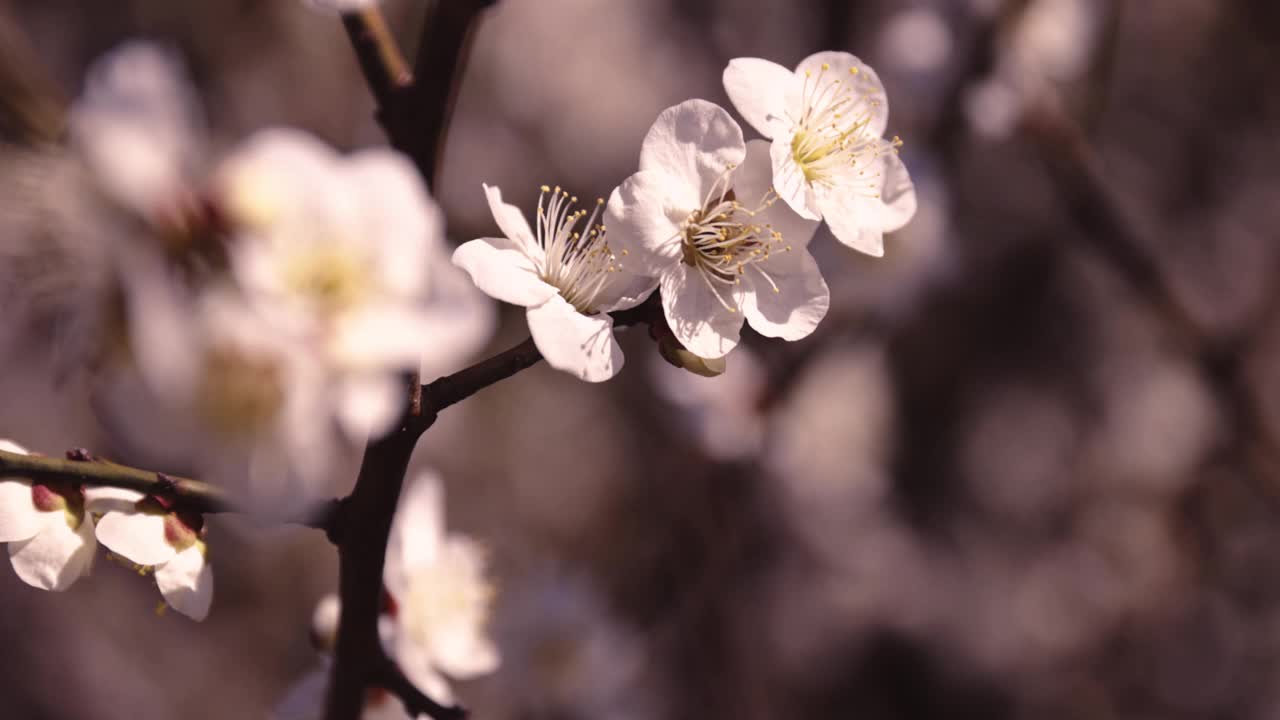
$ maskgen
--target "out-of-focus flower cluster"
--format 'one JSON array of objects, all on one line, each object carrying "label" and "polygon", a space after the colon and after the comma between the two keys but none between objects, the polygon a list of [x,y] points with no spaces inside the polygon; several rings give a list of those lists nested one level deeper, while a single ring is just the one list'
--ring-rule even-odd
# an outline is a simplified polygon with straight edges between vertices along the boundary
[{"label": "out-of-focus flower cluster", "polygon": [[[176,58],[156,45],[133,44],[119,48],[95,63],[69,120],[75,156],[88,168],[87,187],[98,199],[91,251],[108,269],[58,321],[76,329],[71,367],[93,367],[102,412],[130,443],[188,468],[206,480],[248,487],[262,498],[306,497],[343,446],[356,446],[392,427],[407,400],[407,378],[415,372],[428,379],[457,368],[487,340],[493,324],[492,307],[448,264],[442,216],[409,159],[389,149],[371,149],[344,156],[302,131],[279,128],[261,130],[224,153],[215,153],[203,130],[198,105]],[[82,259],[72,254],[34,273],[75,272]]]}]

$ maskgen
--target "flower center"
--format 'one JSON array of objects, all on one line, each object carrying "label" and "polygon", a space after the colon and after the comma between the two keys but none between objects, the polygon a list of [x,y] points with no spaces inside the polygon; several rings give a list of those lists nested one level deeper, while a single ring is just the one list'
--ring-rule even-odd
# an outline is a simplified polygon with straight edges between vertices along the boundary
[{"label": "flower center", "polygon": [[370,272],[366,262],[356,253],[339,247],[330,247],[297,253],[289,257],[285,273],[287,286],[319,309],[322,314],[331,315],[358,304],[359,299],[366,294],[371,284]]},{"label": "flower center", "polygon": [[701,208],[691,213],[682,224],[682,262],[696,270],[723,306],[732,313],[738,309],[729,302],[721,291],[739,284],[748,267],[754,269],[777,291],[777,286],[760,265],[775,252],[789,252],[793,248],[786,244],[781,232],[774,229],[770,223],[760,224],[754,223],[754,217],[779,199],[771,187],[752,207],[743,206],[729,185],[730,176],[736,166],[730,166],[713,184],[705,197]]},{"label": "flower center", "polygon": [[276,417],[284,402],[284,394],[279,366],[275,360],[267,357],[250,355],[235,348],[222,346],[211,349],[205,359],[204,372],[200,379],[197,394],[197,405],[202,416],[217,431],[230,437],[249,437],[266,427]]},{"label": "flower center", "polygon": [[411,638],[424,647],[431,647],[434,635],[442,628],[483,625],[494,595],[493,586],[481,577],[470,564],[449,558],[446,553],[434,566],[422,570],[412,576],[403,602],[399,605],[397,617]]},{"label": "flower center", "polygon": [[[598,198],[590,214],[585,209],[574,209],[579,199],[557,186],[553,189],[543,184],[539,198],[536,220],[536,236],[546,258],[538,269],[540,278],[560,290],[561,296],[583,314],[593,314],[595,300],[611,280],[611,275],[621,270],[621,264],[612,252],[606,239],[606,227],[596,221],[604,200]],[[578,232],[578,224],[585,219],[582,232]]]},{"label": "flower center", "polygon": [[[810,185],[830,186],[854,173],[860,178],[866,174],[868,166],[884,151],[885,144],[866,131],[880,102],[851,82],[858,71],[857,67],[849,67],[849,77],[843,78],[832,72],[829,64],[823,63],[816,76],[806,69],[802,97],[803,114],[798,118],[792,118],[795,128],[791,143],[792,158]],[[895,138],[890,149],[902,144]],[[874,186],[873,178],[867,178],[869,186]]]}]

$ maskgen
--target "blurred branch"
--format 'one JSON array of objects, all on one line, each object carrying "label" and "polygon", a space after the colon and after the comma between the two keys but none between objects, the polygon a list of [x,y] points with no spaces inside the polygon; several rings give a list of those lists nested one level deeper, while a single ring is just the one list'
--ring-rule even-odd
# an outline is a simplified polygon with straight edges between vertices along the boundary
[{"label": "blurred branch", "polygon": [[1046,97],[1029,109],[1023,120],[1023,129],[1039,150],[1055,185],[1084,232],[1084,239],[1124,277],[1126,281],[1155,307],[1187,350],[1194,350],[1201,339],[1201,331],[1154,258],[1154,244],[1148,239],[1149,235],[1105,177],[1098,161],[1080,127],[1066,115],[1052,97]]},{"label": "blurred branch", "polygon": [[25,36],[8,9],[0,8],[0,132],[6,138],[31,145],[57,142],[64,132],[66,99],[45,72]]},{"label": "blurred branch", "polygon": [[1145,299],[1171,331],[1179,348],[1189,357],[1211,389],[1227,423],[1227,442],[1213,462],[1234,456],[1272,505],[1280,510],[1280,482],[1276,481],[1280,466],[1280,449],[1262,417],[1248,383],[1246,353],[1259,331],[1280,318],[1280,285],[1243,326],[1218,334],[1196,322],[1155,259],[1156,248],[1144,226],[1134,218],[1118,191],[1107,181],[1081,129],[1050,98],[1034,107],[1024,119],[1024,131],[1037,147],[1059,192],[1066,200],[1091,247]]},{"label": "blurred branch", "polygon": [[[56,480],[94,487],[111,487],[127,489],[172,500],[174,510],[202,514],[233,512],[263,517],[261,510],[232,500],[218,487],[196,480],[130,467],[90,456],[85,450],[79,449],[69,452],[65,459],[0,451],[0,476],[19,477],[33,481]],[[339,502],[335,500],[318,505],[298,515],[276,518],[282,521],[319,529],[328,529]]]}]

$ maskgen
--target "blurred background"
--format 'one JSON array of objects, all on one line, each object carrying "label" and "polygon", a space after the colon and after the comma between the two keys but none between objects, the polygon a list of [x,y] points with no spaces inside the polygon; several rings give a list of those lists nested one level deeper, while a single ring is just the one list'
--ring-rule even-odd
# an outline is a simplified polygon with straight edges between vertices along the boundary
[{"label": "blurred background", "polygon": [[[642,330],[624,334],[627,368],[616,381],[594,387],[540,365],[448,411],[422,441],[414,463],[439,468],[447,482],[450,526],[488,543],[500,594],[492,625],[505,659],[498,673],[459,688],[477,720],[816,719],[1280,718],[1280,241],[1280,5],[1268,0],[502,0],[482,19],[467,66],[437,189],[454,243],[494,232],[480,183],[499,184],[510,201],[529,208],[543,182],[602,197],[635,169],[642,136],[661,109],[692,96],[728,104],[718,78],[730,57],[760,56],[790,67],[815,50],[850,50],[879,70],[921,206],[912,224],[889,238],[883,260],[855,254],[822,231],[812,244],[833,293],[832,311],[814,336],[793,344],[749,338],[724,376],[708,381],[665,365]],[[219,517],[210,522],[215,604],[205,624],[155,612],[154,583],[101,558],[93,576],[62,595],[33,591],[0,567],[0,705],[6,718],[261,718],[318,660],[306,637],[312,607],[336,586],[336,555],[320,533]],[[35,0],[0,3],[5,106],[40,111],[23,89],[38,78],[74,98],[91,60],[129,38],[157,39],[178,48],[195,78],[214,138],[225,146],[269,124],[298,125],[345,149],[385,142],[340,23],[295,1]],[[0,434],[52,455],[78,445],[146,467],[93,413],[91,372],[53,372],[52,319],[36,314],[7,321],[0,385]],[[10,134],[0,150],[0,246],[93,236],[61,169]],[[411,51],[422,9],[410,1],[386,3],[392,28]],[[523,313],[507,306],[492,353],[527,337]],[[357,457],[333,467],[333,492],[349,489]],[[59,302],[76,281],[47,291]]]}]

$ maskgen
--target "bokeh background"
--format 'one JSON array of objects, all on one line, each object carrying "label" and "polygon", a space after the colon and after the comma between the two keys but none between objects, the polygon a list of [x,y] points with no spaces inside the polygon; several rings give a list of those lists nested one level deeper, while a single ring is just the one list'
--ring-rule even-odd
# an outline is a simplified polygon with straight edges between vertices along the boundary
[{"label": "bokeh background", "polygon": [[[499,673],[460,687],[478,720],[819,719],[1280,718],[1280,263],[1280,4],[1259,0],[500,0],[478,29],[449,137],[439,189],[454,243],[493,232],[480,182],[497,183],[516,204],[529,206],[543,182],[602,197],[635,169],[641,137],[661,109],[692,96],[726,103],[719,76],[729,58],[756,55],[790,66],[814,50],[850,50],[876,67],[888,88],[891,124],[921,199],[916,220],[888,239],[885,259],[858,256],[821,231],[813,247],[833,292],[833,310],[813,338],[790,344],[749,339],[723,377],[706,381],[665,365],[642,330],[623,338],[628,367],[616,381],[593,387],[539,365],[447,412],[423,440],[414,463],[439,468],[447,481],[450,525],[487,542],[501,593],[492,624],[505,658]],[[217,592],[206,623],[156,613],[153,582],[105,560],[67,594],[35,592],[0,567],[0,714],[7,718],[261,718],[318,660],[306,637],[312,607],[336,586],[336,557],[320,533],[219,517],[210,524]],[[73,98],[92,59],[129,38],[171,43],[189,63],[215,138],[225,146],[268,124],[298,125],[345,149],[384,143],[340,23],[293,0],[25,0],[2,3],[5,109],[23,108],[22,81],[40,77]],[[52,455],[78,445],[147,467],[94,413],[92,373],[56,372],[48,321],[10,317],[0,376],[0,434]],[[71,191],[12,135],[0,149],[0,246],[92,235]],[[407,1],[386,4],[394,32],[412,49],[422,8]],[[526,337],[523,313],[506,307],[492,352]],[[349,487],[357,458],[334,467],[334,493]]]}]

